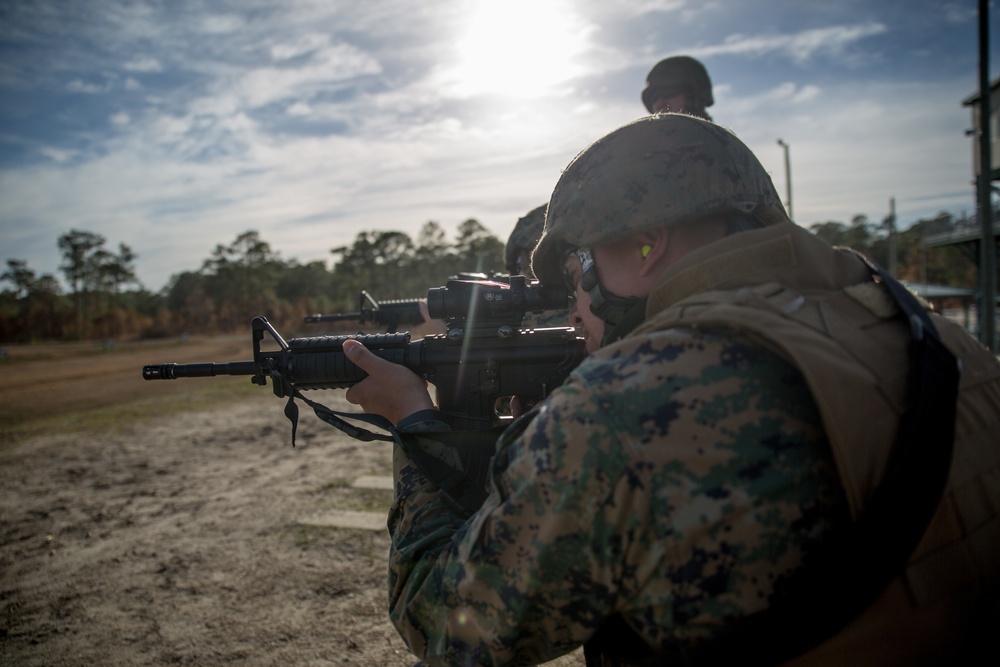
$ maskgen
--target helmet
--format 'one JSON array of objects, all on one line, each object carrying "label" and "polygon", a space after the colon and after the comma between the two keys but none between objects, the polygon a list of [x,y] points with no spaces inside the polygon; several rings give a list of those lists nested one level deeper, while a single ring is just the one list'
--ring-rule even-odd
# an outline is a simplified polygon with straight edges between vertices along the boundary
[{"label": "helmet", "polygon": [[635,232],[673,225],[714,214],[737,212],[748,216],[761,226],[789,221],[769,176],[752,152],[731,132],[711,122],[685,114],[662,114],[643,117],[616,129],[580,153],[563,172],[554,189],[547,210],[543,234],[532,256],[532,270],[543,284],[558,284],[562,275],[562,262],[568,249],[596,247]]},{"label": "helmet", "polygon": [[542,232],[547,204],[543,204],[534,209],[518,220],[507,242],[505,249],[505,264],[508,271],[512,275],[522,273],[525,268],[518,265],[520,251],[525,251],[529,255],[534,248]]},{"label": "helmet", "polygon": [[654,66],[647,76],[646,85],[641,94],[643,103],[649,112],[653,114],[653,104],[662,91],[672,89],[692,95],[698,106],[702,109],[712,106],[714,102],[712,91],[712,84],[706,69],[701,62],[688,56],[675,56],[661,61]]}]

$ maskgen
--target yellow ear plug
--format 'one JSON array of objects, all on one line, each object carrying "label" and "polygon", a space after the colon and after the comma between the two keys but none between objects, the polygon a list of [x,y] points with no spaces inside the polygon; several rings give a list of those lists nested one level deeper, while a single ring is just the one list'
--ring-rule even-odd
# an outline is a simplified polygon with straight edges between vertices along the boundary
[{"label": "yellow ear plug", "polygon": [[647,244],[642,246],[641,251],[642,257],[645,258],[647,257],[652,248],[650,245]]}]

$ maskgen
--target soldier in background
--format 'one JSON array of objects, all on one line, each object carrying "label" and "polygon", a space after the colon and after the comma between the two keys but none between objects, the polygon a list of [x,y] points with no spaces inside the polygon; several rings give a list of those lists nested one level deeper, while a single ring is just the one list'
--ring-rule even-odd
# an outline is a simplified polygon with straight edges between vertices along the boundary
[{"label": "soldier in background", "polygon": [[[833,248],[788,219],[767,173],[746,146],[724,128],[688,115],[659,114],[631,122],[592,144],[568,165],[553,192],[532,267],[544,285],[564,280],[577,297],[570,315],[583,331],[590,354],[559,389],[508,428],[498,441],[487,480],[469,479],[444,417],[434,410],[421,378],[347,340],[344,354],[370,375],[347,391],[347,399],[396,423],[401,436],[394,448],[395,501],[390,512],[389,598],[391,619],[411,650],[429,665],[539,664],[584,645],[588,665],[733,664],[907,665],[966,664],[994,630],[1000,558],[1000,363],[956,324],[928,313],[898,282],[851,251]],[[420,469],[410,456],[415,451],[439,452],[439,470]]]},{"label": "soldier in background", "polygon": [[[531,270],[530,261],[531,254],[541,235],[543,228],[547,203],[535,208],[518,220],[507,242],[505,249],[505,266],[510,275],[524,275],[534,281],[535,277]],[[560,309],[527,314],[522,321],[522,328],[542,328],[571,326],[568,310]]]},{"label": "soldier in background", "polygon": [[[711,81],[706,69],[700,61],[688,56],[675,56],[663,60],[656,64],[649,73],[641,96],[646,109],[651,113],[684,113],[711,120],[706,108],[714,104]],[[505,247],[505,264],[510,275],[526,275],[530,278],[534,278],[530,268],[530,256],[542,232],[547,204],[533,209],[517,221]],[[563,310],[555,315],[549,313],[528,315],[525,326],[565,326]]]},{"label": "soldier in background", "polygon": [[530,263],[531,253],[541,235],[544,224],[545,212],[547,203],[533,209],[517,221],[514,229],[508,239],[505,249],[505,265],[509,275],[526,275],[533,280],[534,276],[531,272]]},{"label": "soldier in background", "polygon": [[711,81],[705,67],[700,61],[688,56],[674,56],[658,62],[647,75],[646,85],[641,94],[642,100],[649,113],[664,113],[669,112],[690,114],[708,120],[712,120],[706,109],[714,104]]}]

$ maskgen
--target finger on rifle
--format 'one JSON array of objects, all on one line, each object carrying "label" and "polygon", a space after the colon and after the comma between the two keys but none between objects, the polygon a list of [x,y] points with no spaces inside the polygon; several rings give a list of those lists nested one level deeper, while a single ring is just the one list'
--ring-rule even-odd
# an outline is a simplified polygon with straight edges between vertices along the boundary
[{"label": "finger on rifle", "polygon": [[365,411],[380,414],[395,423],[416,412],[434,407],[426,388],[426,381],[405,367],[380,358],[358,341],[350,339],[343,342],[343,350],[346,358],[368,374],[367,378],[349,387],[345,395],[346,400],[350,403],[361,406]]},{"label": "finger on rifle", "polygon": [[352,339],[344,340],[342,347],[345,357],[364,371],[369,372],[373,365],[380,363],[388,363],[378,357],[371,352],[359,341]]}]

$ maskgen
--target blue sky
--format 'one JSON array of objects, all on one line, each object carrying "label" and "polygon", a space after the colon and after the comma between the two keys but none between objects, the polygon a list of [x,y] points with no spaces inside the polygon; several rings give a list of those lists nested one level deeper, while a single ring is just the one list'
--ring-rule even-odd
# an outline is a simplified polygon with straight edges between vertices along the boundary
[{"label": "blue sky", "polygon": [[[287,260],[331,260],[330,248],[351,243],[359,232],[380,229],[416,233],[427,220],[437,220],[449,234],[466,218],[476,218],[504,241],[519,216],[547,200],[562,168],[594,139],[645,113],[639,97],[649,67],[668,55],[689,54],[705,62],[714,84],[713,118],[734,131],[755,151],[784,197],[784,156],[778,137],[790,144],[794,219],[804,225],[831,220],[846,222],[859,213],[881,221],[894,197],[900,227],[945,210],[957,215],[974,211],[969,110],[960,103],[978,88],[977,3],[973,0],[837,0],[829,3],[794,0],[368,0],[88,0],[3,0],[0,14],[0,260],[24,259],[35,273],[60,275],[56,237],[73,228],[104,234],[112,251],[123,241],[137,253],[137,276],[153,292],[162,288],[172,274],[197,269],[217,244],[227,245],[248,228],[256,230]],[[991,12],[991,40],[999,42],[998,25]]]}]

